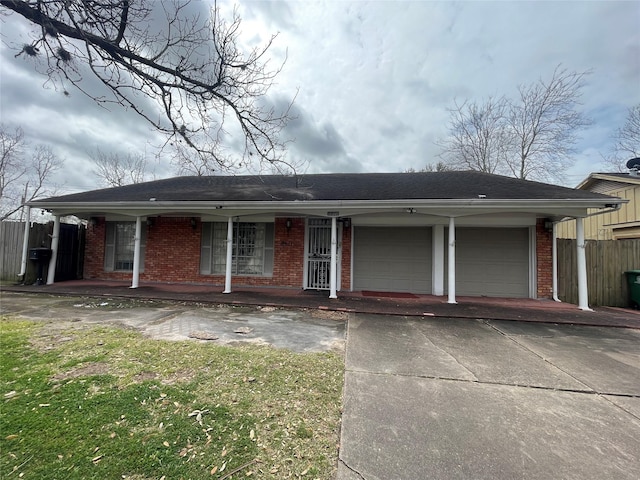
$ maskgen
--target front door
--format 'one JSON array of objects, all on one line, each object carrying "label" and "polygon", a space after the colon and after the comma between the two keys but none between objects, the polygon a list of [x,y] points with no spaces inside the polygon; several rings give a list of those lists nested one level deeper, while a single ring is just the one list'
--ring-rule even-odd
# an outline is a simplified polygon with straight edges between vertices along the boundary
[{"label": "front door", "polygon": [[[307,225],[306,259],[305,288],[309,289],[326,290],[330,289],[331,238],[331,219],[309,219]],[[341,257],[338,253],[338,259]]]}]

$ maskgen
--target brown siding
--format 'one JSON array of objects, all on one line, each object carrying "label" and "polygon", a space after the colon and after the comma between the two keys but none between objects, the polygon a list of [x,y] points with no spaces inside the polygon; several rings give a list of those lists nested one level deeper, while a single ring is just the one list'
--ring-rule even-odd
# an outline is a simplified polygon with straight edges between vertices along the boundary
[{"label": "brown siding", "polygon": [[[622,206],[620,210],[587,217],[584,221],[585,240],[606,240],[624,238],[640,238],[640,185],[625,185],[608,182],[608,190],[600,192],[615,197],[619,197],[630,201]],[[569,220],[558,224],[558,238],[576,238],[575,220]],[[599,209],[588,209],[588,215],[599,213]],[[618,187],[611,190],[612,184]]]}]

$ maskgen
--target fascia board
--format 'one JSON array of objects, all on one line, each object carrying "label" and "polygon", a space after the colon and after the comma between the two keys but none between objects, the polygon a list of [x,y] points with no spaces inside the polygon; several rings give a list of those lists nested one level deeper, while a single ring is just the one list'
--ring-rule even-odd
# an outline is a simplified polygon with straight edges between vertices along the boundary
[{"label": "fascia board", "polygon": [[342,209],[354,213],[361,211],[382,211],[414,208],[426,210],[451,209],[457,210],[462,209],[466,214],[496,211],[504,212],[511,211],[539,211],[593,208],[603,208],[607,206],[627,203],[628,200],[615,197],[604,199],[518,199],[456,199],[382,200],[368,201],[354,200],[316,201],[241,202],[165,202],[161,201],[129,202],[100,202],[79,204],[74,202],[29,202],[28,206],[49,210],[56,214],[64,215],[97,212],[116,212],[127,215],[140,216],[168,213],[183,213],[187,215],[196,213],[209,214],[214,211],[221,216],[232,216],[241,213],[281,212],[322,215],[328,216],[330,211],[338,211],[343,217]]}]

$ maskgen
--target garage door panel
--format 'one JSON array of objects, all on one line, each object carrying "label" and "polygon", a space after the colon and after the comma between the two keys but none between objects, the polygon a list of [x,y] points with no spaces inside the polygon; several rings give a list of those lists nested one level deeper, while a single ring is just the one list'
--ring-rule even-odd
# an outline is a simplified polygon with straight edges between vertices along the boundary
[{"label": "garage door panel", "polygon": [[391,227],[354,227],[354,245],[353,252],[354,272],[353,289],[358,290],[389,291],[420,293],[431,293],[431,229],[427,227]]},{"label": "garage door panel", "polygon": [[527,228],[459,228],[456,231],[456,291],[457,295],[512,297],[529,297],[529,232]]}]

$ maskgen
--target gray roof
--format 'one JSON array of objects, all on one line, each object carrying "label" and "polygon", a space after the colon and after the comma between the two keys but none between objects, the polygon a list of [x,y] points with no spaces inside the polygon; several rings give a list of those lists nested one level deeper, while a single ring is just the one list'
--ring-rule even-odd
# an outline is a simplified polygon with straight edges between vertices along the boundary
[{"label": "gray roof", "polygon": [[556,200],[573,199],[596,200],[610,198],[604,195],[565,187],[472,171],[444,172],[339,174],[320,174],[289,176],[276,175],[260,176],[190,176],[173,178],[54,197],[32,203],[39,205],[64,202],[89,204],[113,202],[128,202],[149,201],[152,197],[158,201],[178,202],[183,201],[263,201],[267,202],[290,201],[370,200],[473,199],[485,194],[487,199],[521,200],[526,199],[539,199]]}]

